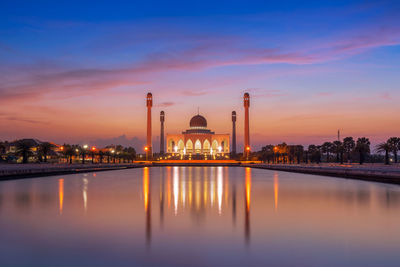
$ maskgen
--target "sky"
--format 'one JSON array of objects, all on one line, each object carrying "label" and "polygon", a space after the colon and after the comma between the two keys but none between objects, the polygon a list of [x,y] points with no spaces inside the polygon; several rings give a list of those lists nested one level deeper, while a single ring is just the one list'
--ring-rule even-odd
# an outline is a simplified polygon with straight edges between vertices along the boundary
[{"label": "sky", "polygon": [[156,152],[159,135],[159,112],[164,109],[166,116],[166,133],[179,133],[189,127],[189,119],[199,111],[207,119],[209,128],[218,133],[231,133],[231,113],[234,109],[238,115],[237,125],[239,150],[243,142],[243,94],[248,91],[251,97],[250,116],[251,145],[254,151],[264,145],[282,143],[307,145],[336,140],[338,128],[342,136],[369,137],[374,144],[400,134],[399,112],[400,84],[400,1],[136,1],[115,1],[8,1],[1,4],[0,13],[0,140],[14,140],[18,138],[33,138],[60,143],[87,143],[99,145],[116,142],[126,145],[133,144],[139,152],[144,143],[146,131],[146,93],[152,91],[154,100],[153,117],[154,148]]}]

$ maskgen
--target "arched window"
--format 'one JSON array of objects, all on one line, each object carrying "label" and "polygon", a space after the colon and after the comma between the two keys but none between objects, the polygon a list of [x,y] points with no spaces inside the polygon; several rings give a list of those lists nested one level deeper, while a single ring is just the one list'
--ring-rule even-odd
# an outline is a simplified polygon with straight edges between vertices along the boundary
[{"label": "arched window", "polygon": [[217,140],[213,140],[212,145],[212,151],[213,149],[212,153],[214,154],[218,152],[218,145],[219,147]]},{"label": "arched window", "polygon": [[178,152],[181,153],[183,153],[184,147],[184,142],[180,139],[177,144],[178,148]]},{"label": "arched window", "polygon": [[203,153],[208,153],[206,154],[210,153],[210,142],[206,139],[203,144]]},{"label": "arched window", "polygon": [[189,139],[188,141],[187,139],[186,146],[186,152],[189,153],[193,153],[193,142]]},{"label": "arched window", "polygon": [[200,140],[197,139],[195,143],[195,153],[201,153],[201,144]]}]

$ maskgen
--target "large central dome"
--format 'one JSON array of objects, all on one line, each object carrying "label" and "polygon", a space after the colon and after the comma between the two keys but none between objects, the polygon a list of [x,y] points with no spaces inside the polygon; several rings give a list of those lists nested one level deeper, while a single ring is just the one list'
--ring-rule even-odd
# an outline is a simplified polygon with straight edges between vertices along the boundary
[{"label": "large central dome", "polygon": [[207,128],[207,121],[204,117],[200,115],[195,115],[197,116],[192,117],[190,121],[190,127],[193,128]]}]

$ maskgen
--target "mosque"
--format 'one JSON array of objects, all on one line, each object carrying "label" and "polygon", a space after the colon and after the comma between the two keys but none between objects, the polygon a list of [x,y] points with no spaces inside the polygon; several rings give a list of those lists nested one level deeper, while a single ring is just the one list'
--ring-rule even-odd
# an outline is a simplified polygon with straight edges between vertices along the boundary
[{"label": "mosque", "polygon": [[199,155],[208,156],[214,155],[222,156],[230,154],[230,147],[229,143],[230,139],[230,134],[217,134],[209,129],[207,127],[207,120],[199,114],[192,117],[189,124],[190,128],[180,134],[167,134],[166,138],[167,142],[167,154],[171,154],[178,153],[182,155]]},{"label": "mosque", "polygon": [[[232,110],[232,136],[229,134],[222,134],[216,133],[207,128],[207,119],[199,114],[192,117],[189,123],[189,129],[186,130],[179,134],[168,134],[164,138],[164,133],[165,111],[160,111],[160,156],[166,155],[168,158],[177,159],[227,159],[231,156],[236,155],[236,112]],[[146,153],[146,159],[150,161],[153,157],[152,136],[152,116],[151,112],[153,104],[153,96],[149,92],[146,97],[147,115],[147,140],[145,149]],[[244,102],[244,148],[243,155],[248,158],[250,151],[249,118],[250,96],[246,92],[243,97]],[[165,148],[165,138],[166,140],[166,151]]]}]

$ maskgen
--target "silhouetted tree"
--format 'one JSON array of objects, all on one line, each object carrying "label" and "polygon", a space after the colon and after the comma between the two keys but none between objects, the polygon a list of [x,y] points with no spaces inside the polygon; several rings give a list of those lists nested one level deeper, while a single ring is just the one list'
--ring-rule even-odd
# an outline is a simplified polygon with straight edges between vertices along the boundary
[{"label": "silhouetted tree", "polygon": [[333,150],[336,154],[336,162],[337,162],[341,161],[339,162],[343,163],[343,161],[340,156],[343,154],[343,145],[341,141],[337,140],[333,142]]},{"label": "silhouetted tree", "polygon": [[28,159],[32,154],[32,144],[27,140],[24,139],[16,141],[16,154],[20,156],[22,156],[23,160],[22,162],[25,164],[26,163],[28,163]]},{"label": "silhouetted tree", "polygon": [[362,165],[364,163],[365,159],[365,154],[370,153],[370,143],[369,139],[365,137],[360,137],[362,138],[358,138],[356,143],[355,150],[356,151],[359,153],[360,159],[360,165]]},{"label": "silhouetted tree", "polygon": [[392,137],[388,139],[387,142],[390,147],[390,149],[394,156],[394,160],[396,164],[398,161],[397,153],[400,148],[400,138],[398,137]]},{"label": "silhouetted tree", "polygon": [[75,147],[68,144],[64,144],[64,154],[66,155],[67,159],[69,162],[69,164],[72,164],[72,160],[73,156],[77,155],[76,154],[76,149]]},{"label": "silhouetted tree", "polygon": [[389,165],[389,151],[390,151],[392,146],[391,145],[389,142],[385,142],[378,144],[376,147],[377,152],[381,153],[384,152],[385,154],[385,164],[388,165]]},{"label": "silhouetted tree", "polygon": [[330,153],[332,152],[333,148],[333,144],[330,142],[327,142],[323,143],[321,147],[322,153],[326,153],[327,157],[327,162],[331,161],[330,160]]},{"label": "silhouetted tree", "polygon": [[320,153],[321,148],[322,147],[318,146],[312,144],[308,146],[308,154],[309,152],[311,162],[313,162],[320,163],[321,159],[321,151]]},{"label": "silhouetted tree", "polygon": [[295,154],[297,159],[297,163],[300,164],[302,158],[304,153],[304,147],[301,145],[296,145],[295,148]]},{"label": "silhouetted tree", "polygon": [[103,160],[105,153],[101,150],[100,149],[98,153],[99,157],[99,162],[100,164],[103,163]]},{"label": "silhouetted tree", "polygon": [[38,151],[41,156],[43,156],[44,160],[44,162],[47,162],[47,157],[50,151],[52,151],[55,146],[55,145],[52,144],[48,142],[44,142],[39,145],[39,149]]},{"label": "silhouetted tree", "polygon": [[355,147],[355,142],[353,138],[354,137],[347,137],[343,139],[343,148],[347,155],[347,160],[350,161],[351,159],[351,153]]}]

